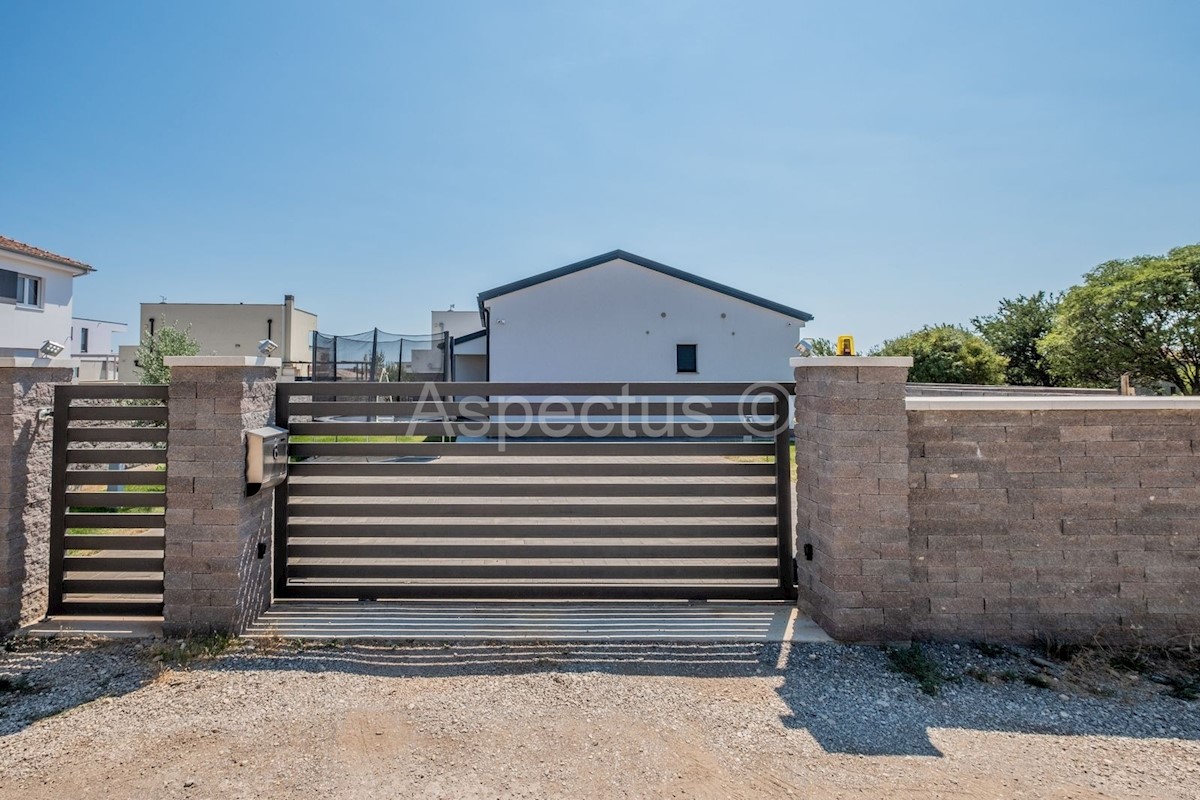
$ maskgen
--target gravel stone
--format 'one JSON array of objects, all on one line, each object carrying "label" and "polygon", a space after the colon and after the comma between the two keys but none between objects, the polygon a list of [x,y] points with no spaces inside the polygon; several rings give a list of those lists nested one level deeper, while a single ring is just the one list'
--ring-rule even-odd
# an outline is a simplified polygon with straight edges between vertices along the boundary
[{"label": "gravel stone", "polygon": [[0,676],[22,680],[0,694],[0,798],[342,798],[881,797],[1200,797],[1200,703],[1176,699],[1153,681],[1122,681],[1118,689],[1090,686],[1065,668],[1054,691],[1038,688],[1011,676],[1036,673],[1027,650],[986,658],[970,646],[926,646],[925,651],[948,678],[932,696],[892,669],[885,651],[871,647],[742,643],[277,643],[251,648],[241,641],[213,658],[182,659],[176,642],[104,643],[57,641],[45,645],[21,641],[0,655]]}]

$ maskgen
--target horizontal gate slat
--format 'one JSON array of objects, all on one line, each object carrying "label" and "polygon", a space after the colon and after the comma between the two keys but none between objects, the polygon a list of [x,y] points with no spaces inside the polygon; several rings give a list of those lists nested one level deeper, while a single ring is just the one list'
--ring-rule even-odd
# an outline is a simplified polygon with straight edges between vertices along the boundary
[{"label": "horizontal gate slat", "polygon": [[395,443],[290,443],[289,454],[298,457],[325,456],[345,457],[358,456],[384,458],[404,456],[533,456],[556,457],[613,456],[773,456],[774,444],[768,441],[686,441],[674,440],[613,442],[609,441],[543,442],[509,441],[504,442],[476,443],[449,442]]},{"label": "horizontal gate slat", "polygon": [[64,593],[111,594],[161,594],[163,590],[163,580],[161,576],[154,578],[111,578],[77,577],[67,574],[63,580]]},{"label": "horizontal gate slat", "polygon": [[686,401],[670,402],[643,402],[614,403],[612,407],[602,403],[588,403],[584,401],[571,401],[566,405],[559,403],[531,404],[472,401],[462,402],[406,402],[390,401],[294,401],[289,404],[290,415],[295,417],[351,416],[356,417],[375,417],[379,416],[408,418],[414,416],[425,418],[441,416],[483,418],[495,416],[518,416],[535,412],[547,416],[577,416],[586,409],[588,417],[607,417],[627,415],[633,418],[644,416],[659,416],[702,413],[711,416],[742,416],[756,411],[751,400],[745,403],[725,402],[706,404]]},{"label": "horizontal gate slat", "polygon": [[712,497],[775,497],[775,483],[669,483],[612,484],[594,483],[475,483],[322,483],[292,482],[289,489],[290,497],[420,497],[435,496],[484,497]]},{"label": "horizontal gate slat", "polygon": [[164,528],[165,514],[113,513],[66,513],[65,518],[65,526],[68,530],[74,528],[103,528],[126,529],[149,528]]},{"label": "horizontal gate slat", "polygon": [[97,427],[81,428],[69,427],[68,432],[68,442],[123,442],[158,443],[167,441],[167,429],[159,427]]},{"label": "horizontal gate slat", "polygon": [[123,535],[101,534],[67,534],[65,538],[65,550],[162,550],[164,546],[164,534],[133,534]]},{"label": "horizontal gate slat", "polygon": [[637,524],[629,520],[605,524],[538,525],[514,524],[468,524],[416,522],[408,523],[322,523],[298,518],[289,524],[289,537],[408,537],[412,536],[490,538],[589,538],[606,537],[651,539],[674,538],[701,538],[774,536],[777,532],[774,524],[755,525],[739,523],[712,525]]},{"label": "horizontal gate slat", "polygon": [[483,545],[469,544],[365,544],[353,543],[315,544],[293,539],[288,544],[288,558],[329,559],[372,559],[387,558],[444,560],[478,558],[503,559],[553,559],[558,558],[595,559],[666,558],[691,559],[773,559],[777,553],[777,545],[773,539],[757,544],[628,545],[624,544],[566,544],[540,543]]},{"label": "horizontal gate slat", "polygon": [[287,509],[293,518],[304,516],[337,517],[635,517],[679,517],[683,516],[744,517],[772,516],[776,513],[774,503],[684,504],[660,504],[608,503],[586,504],[455,503],[451,504],[431,503],[357,503],[291,502]]},{"label": "horizontal gate slat", "polygon": [[64,385],[56,388],[56,392],[61,391],[63,395],[70,399],[115,400],[159,400],[165,402],[168,398],[168,387],[164,385],[153,385],[112,383],[103,383]]},{"label": "horizontal gate slat", "polygon": [[294,583],[287,587],[287,597],[299,599],[459,599],[582,600],[687,600],[700,598],[712,600],[780,600],[780,589],[763,581],[754,583],[662,585],[584,584],[519,584],[503,583],[490,585],[474,583],[450,584],[386,584],[363,586],[323,583]]},{"label": "horizontal gate slat", "polygon": [[167,474],[165,470],[70,470],[65,473],[67,486],[100,485],[110,486],[127,485],[165,485]]},{"label": "horizontal gate slat", "polygon": [[278,383],[278,392],[285,397],[307,396],[318,397],[374,397],[387,396],[413,398],[450,397],[588,397],[593,396],[706,397],[740,397],[751,389],[757,394],[766,394],[771,391],[786,395],[794,393],[794,386],[788,383],[770,384],[759,382],[688,382],[684,381],[635,383],[607,382],[506,383],[502,382],[361,382],[330,382]]},{"label": "horizontal gate slat", "polygon": [[166,449],[138,449],[68,449],[65,454],[67,464],[166,464]]},{"label": "horizontal gate slat", "polygon": [[493,438],[531,437],[555,439],[601,437],[606,440],[634,439],[764,436],[770,435],[768,426],[752,426],[742,422],[713,422],[705,420],[679,420],[668,422],[625,420],[618,422],[610,418],[604,422],[505,421],[501,422],[460,421],[422,422],[296,422],[289,425],[292,436],[463,436]]},{"label": "horizontal gate slat", "polygon": [[135,406],[75,406],[70,409],[69,416],[71,420],[122,421],[138,421],[165,422],[168,418],[168,408],[164,405],[149,406],[143,405]]},{"label": "horizontal gate slat", "polygon": [[66,503],[68,507],[94,507],[117,508],[142,507],[165,507],[166,497],[165,492],[126,492],[67,492],[66,497]]},{"label": "horizontal gate slat", "polygon": [[525,477],[666,477],[774,476],[775,465],[767,462],[707,461],[668,463],[659,461],[639,463],[635,462],[593,463],[574,461],[551,463],[524,463],[515,461],[475,463],[437,461],[389,463],[371,462],[348,462],[344,463],[304,461],[289,465],[289,474],[294,477],[402,477],[413,475],[468,477],[498,476]]},{"label": "horizontal gate slat", "polygon": [[345,578],[379,580],[430,579],[498,580],[511,579],[562,580],[570,579],[643,581],[720,579],[725,580],[765,580],[777,577],[775,564],[753,565],[734,563],[716,565],[690,564],[635,565],[561,564],[388,564],[313,564],[289,561],[289,573],[293,578],[335,580]]},{"label": "horizontal gate slat", "polygon": [[64,599],[61,603],[60,613],[66,615],[85,615],[94,616],[103,615],[153,617],[161,616],[163,607],[162,601],[128,600],[113,598],[109,600],[97,600],[79,601]]},{"label": "horizontal gate slat", "polygon": [[67,571],[84,572],[143,572],[162,571],[164,559],[163,555],[142,557],[118,557],[89,555],[85,556],[78,556],[66,555],[64,559],[64,566]]}]

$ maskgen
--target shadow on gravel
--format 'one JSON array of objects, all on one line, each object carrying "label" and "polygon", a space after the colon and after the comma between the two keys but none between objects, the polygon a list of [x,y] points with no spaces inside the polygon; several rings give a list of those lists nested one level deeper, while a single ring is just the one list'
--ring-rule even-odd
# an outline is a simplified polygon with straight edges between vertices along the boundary
[{"label": "shadow on gravel", "polygon": [[84,641],[34,639],[28,641],[6,640],[0,658],[0,737],[11,735],[37,721],[98,700],[121,696],[141,688],[153,678],[154,670],[134,653],[130,645],[122,643],[100,644]]},{"label": "shadow on gravel", "polygon": [[780,717],[784,727],[806,730],[827,752],[861,755],[942,755],[930,738],[929,729],[961,729],[1040,734],[1200,739],[1200,714],[1196,704],[1156,697],[1132,703],[1113,698],[1070,696],[1064,701],[1058,693],[1021,684],[992,686],[964,677],[951,679],[936,696],[924,695],[916,685],[889,669],[888,656],[878,648],[828,644],[783,646],[777,643],[725,642],[682,643],[612,642],[578,643],[502,643],[470,642],[453,644],[425,643],[349,643],[332,646],[310,643],[299,649],[286,648],[276,654],[230,655],[204,665],[207,669],[324,672],[334,671],[384,677],[446,677],[501,674],[588,673],[681,677],[783,679],[776,691],[791,712]]},{"label": "shadow on gravel", "polygon": [[[389,678],[584,673],[700,678],[740,678],[777,681],[774,690],[787,708],[780,721],[787,728],[807,731],[827,752],[861,755],[942,755],[929,736],[932,729],[963,729],[1031,734],[1086,735],[1200,740],[1200,706],[1156,695],[1133,701],[1074,694],[1066,697],[1019,682],[991,686],[966,676],[978,656],[946,646],[935,651],[950,677],[935,696],[923,694],[916,684],[890,669],[887,655],[878,648],[841,645],[787,645],[740,642],[665,643],[607,642],[573,643],[312,643],[267,646],[234,643],[234,649],[217,657],[192,661],[185,668],[193,671],[341,673]],[[132,692],[153,680],[158,670],[135,645],[59,641],[49,645],[25,643],[0,656],[0,737],[16,733],[36,721],[91,702]],[[1011,654],[1012,665],[1028,660],[1028,654]]]}]

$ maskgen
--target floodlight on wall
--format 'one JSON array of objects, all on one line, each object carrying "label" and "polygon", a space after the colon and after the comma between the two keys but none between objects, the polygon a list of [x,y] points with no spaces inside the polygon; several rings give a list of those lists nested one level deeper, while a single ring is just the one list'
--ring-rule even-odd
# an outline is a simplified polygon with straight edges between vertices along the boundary
[{"label": "floodlight on wall", "polygon": [[65,350],[65,346],[51,340],[45,340],[38,351],[39,356],[51,359],[56,357]]},{"label": "floodlight on wall", "polygon": [[264,356],[269,356],[279,349],[279,347],[276,343],[269,339],[263,339],[258,344],[258,351]]}]

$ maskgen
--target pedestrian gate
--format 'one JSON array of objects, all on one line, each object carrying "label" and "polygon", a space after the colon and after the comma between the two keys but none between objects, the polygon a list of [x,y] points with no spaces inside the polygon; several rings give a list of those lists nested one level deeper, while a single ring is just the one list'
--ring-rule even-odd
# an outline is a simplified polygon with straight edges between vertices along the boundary
[{"label": "pedestrian gate", "polygon": [[291,431],[290,479],[276,490],[275,595],[293,598],[412,598],[769,599],[794,597],[791,519],[789,389],[777,384],[712,383],[578,384],[512,383],[389,383],[303,382],[278,384],[277,423]]},{"label": "pedestrian gate", "polygon": [[49,560],[49,613],[154,616],[162,614],[167,424],[167,386],[107,383],[77,384],[54,387]]}]

